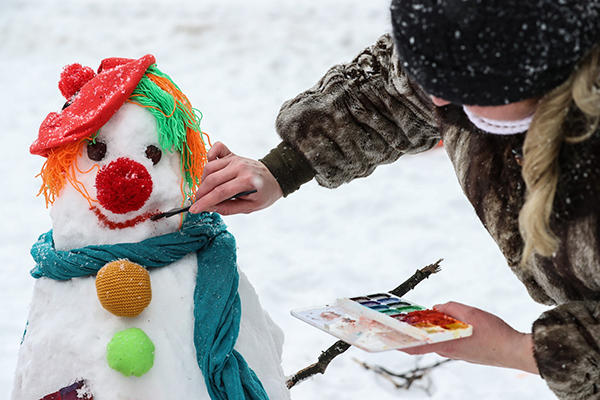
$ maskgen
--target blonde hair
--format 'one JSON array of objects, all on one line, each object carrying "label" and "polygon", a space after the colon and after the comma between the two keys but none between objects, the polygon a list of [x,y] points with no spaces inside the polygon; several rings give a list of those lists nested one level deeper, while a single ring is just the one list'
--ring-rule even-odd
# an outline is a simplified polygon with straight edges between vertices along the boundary
[{"label": "blonde hair", "polygon": [[[520,264],[524,266],[531,255],[551,256],[558,248],[559,240],[550,227],[550,221],[559,175],[559,166],[558,157],[563,142],[576,143],[588,139],[598,128],[600,120],[600,47],[596,47],[579,65],[566,82],[550,92],[541,99],[523,145],[523,162],[522,175],[526,185],[526,199],[519,215],[519,226],[521,235],[524,241],[524,247]],[[565,119],[574,105],[587,121],[583,132],[566,132]]]}]

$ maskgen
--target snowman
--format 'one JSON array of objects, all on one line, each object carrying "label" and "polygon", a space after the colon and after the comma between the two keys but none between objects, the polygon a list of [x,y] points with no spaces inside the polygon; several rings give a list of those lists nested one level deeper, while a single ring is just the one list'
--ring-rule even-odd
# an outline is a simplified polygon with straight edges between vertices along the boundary
[{"label": "snowman", "polygon": [[235,242],[217,213],[188,214],[154,220],[150,217],[185,203],[198,185],[207,154],[198,117],[188,100],[168,76],[158,69],[151,54],[136,60],[117,58],[103,60],[97,72],[75,63],[64,68],[58,87],[67,99],[62,111],[48,114],[30,151],[47,158],[41,172],[43,196],[51,207],[52,230],[41,235],[30,251],[37,265],[31,272],[36,281],[26,330],[20,348],[12,396],[12,400],[76,400],[253,399],[289,399],[281,367],[282,332],[265,313],[251,284],[237,267]]}]

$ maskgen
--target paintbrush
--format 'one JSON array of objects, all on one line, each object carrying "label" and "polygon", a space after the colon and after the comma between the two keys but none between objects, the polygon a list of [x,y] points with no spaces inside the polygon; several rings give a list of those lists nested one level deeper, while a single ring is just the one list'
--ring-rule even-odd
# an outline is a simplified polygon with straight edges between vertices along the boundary
[{"label": "paintbrush", "polygon": [[[155,221],[164,217],[166,218],[188,211],[191,205],[186,207],[180,208],[175,208],[162,213],[156,214],[150,217],[151,220]],[[257,192],[257,190],[253,190],[249,191],[246,191],[238,193],[231,197],[226,200],[231,200]]]}]

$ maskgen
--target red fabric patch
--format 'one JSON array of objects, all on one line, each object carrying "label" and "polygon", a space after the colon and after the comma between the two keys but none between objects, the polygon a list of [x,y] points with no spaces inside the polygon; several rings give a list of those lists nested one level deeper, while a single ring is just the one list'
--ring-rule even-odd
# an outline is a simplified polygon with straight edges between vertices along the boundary
[{"label": "red fabric patch", "polygon": [[59,84],[58,83],[59,89],[65,98],[68,100],[80,90],[83,85],[95,77],[95,73],[91,67],[84,67],[81,65],[76,63],[65,66],[61,74]]},{"label": "red fabric patch", "polygon": [[112,57],[114,58],[109,58],[102,60],[97,72],[99,73],[107,71],[119,66],[123,64],[126,64],[134,60],[126,58]]},{"label": "red fabric patch", "polygon": [[152,192],[153,183],[150,175],[144,166],[128,158],[120,158],[101,168],[96,177],[97,198],[101,205],[106,209],[117,214],[122,214],[140,209],[146,202]]},{"label": "red fabric patch", "polygon": [[[30,146],[30,153],[46,157],[53,148],[66,144],[76,142],[95,133],[110,119],[129,97],[145,73],[146,69],[156,61],[153,55],[147,55],[137,60],[121,59],[107,59],[102,63],[112,66],[109,70],[102,69],[100,73],[87,82],[82,86],[70,105],[59,113],[51,112],[42,123],[40,127],[37,140]],[[65,83],[68,87],[66,91],[69,93],[78,85],[74,83],[70,86]],[[77,84],[81,83],[80,78],[73,79]],[[69,78],[65,76],[60,78],[66,82]]]},{"label": "red fabric patch", "polygon": [[84,381],[79,381],[69,386],[64,388],[63,388],[58,391],[51,394],[47,395],[39,400],[93,400],[93,396],[91,394],[85,393],[82,396],[84,397],[78,397],[77,391],[84,386]]}]

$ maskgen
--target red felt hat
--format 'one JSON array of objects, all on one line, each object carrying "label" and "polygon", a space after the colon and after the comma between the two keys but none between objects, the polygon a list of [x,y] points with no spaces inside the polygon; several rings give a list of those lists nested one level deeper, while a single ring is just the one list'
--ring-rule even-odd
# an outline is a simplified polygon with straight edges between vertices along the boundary
[{"label": "red felt hat", "polygon": [[90,136],[101,128],[127,100],[143,76],[149,66],[155,63],[155,58],[151,55],[146,55],[139,59],[111,58],[102,61],[96,75],[90,67],[83,67],[78,64],[71,64],[63,70],[59,84],[59,88],[70,104],[59,113],[53,112],[49,114],[41,124],[37,139],[30,147],[30,153],[47,157],[51,149],[65,144],[72,143]]}]

